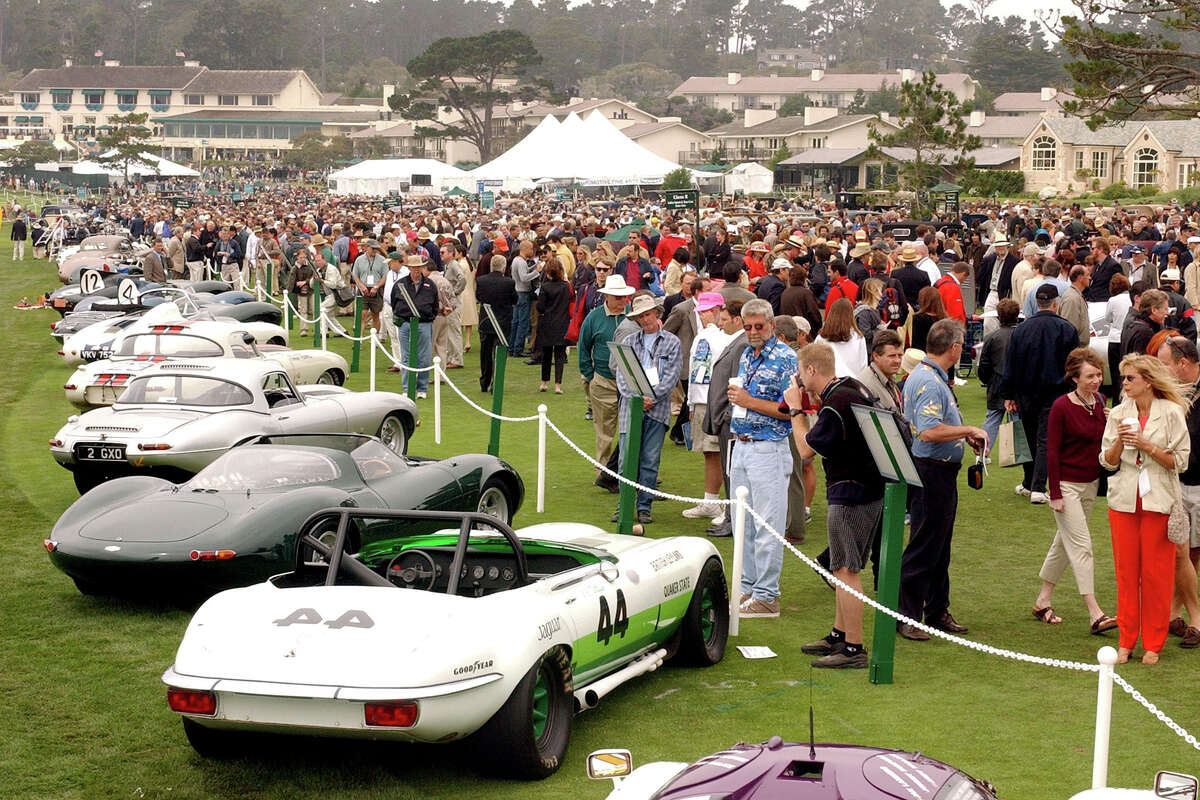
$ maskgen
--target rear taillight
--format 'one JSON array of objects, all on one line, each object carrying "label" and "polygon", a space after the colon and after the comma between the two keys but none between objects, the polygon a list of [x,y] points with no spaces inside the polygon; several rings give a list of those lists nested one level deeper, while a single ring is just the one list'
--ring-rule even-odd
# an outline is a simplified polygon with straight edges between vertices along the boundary
[{"label": "rear taillight", "polygon": [[50,447],[61,447],[63,444],[62,440],[54,439],[50,439],[48,443]]},{"label": "rear taillight", "polygon": [[173,687],[169,687],[167,695],[168,703],[171,710],[181,713],[212,716],[216,714],[216,697],[211,691],[192,690]]},{"label": "rear taillight", "polygon": [[75,390],[77,388],[75,384],[72,384],[68,383],[63,386],[64,390],[71,391]]},{"label": "rear taillight", "polygon": [[194,561],[203,561],[226,560],[233,559],[236,555],[236,551],[229,549],[222,549],[218,550],[204,550],[206,551],[195,550],[191,551],[189,555],[190,559]]},{"label": "rear taillight", "polygon": [[43,545],[48,552],[54,552],[57,548],[58,544],[56,541],[49,539],[43,539]]},{"label": "rear taillight", "polygon": [[64,350],[59,349],[57,352],[58,355],[63,356],[64,354]]},{"label": "rear taillight", "polygon": [[414,701],[386,701],[366,703],[364,707],[365,724],[369,726],[406,728],[414,726],[418,718],[418,703]]},{"label": "rear taillight", "polygon": [[138,443],[138,449],[144,451],[161,451],[170,449],[171,445],[166,443]]}]

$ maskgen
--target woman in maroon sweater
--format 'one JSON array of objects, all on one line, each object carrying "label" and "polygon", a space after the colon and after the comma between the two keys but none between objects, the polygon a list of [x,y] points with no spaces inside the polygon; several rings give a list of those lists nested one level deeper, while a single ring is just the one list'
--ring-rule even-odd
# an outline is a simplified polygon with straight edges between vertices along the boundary
[{"label": "woman in maroon sweater", "polygon": [[1117,627],[1116,619],[1105,614],[1096,601],[1093,585],[1094,562],[1091,536],[1087,523],[1097,492],[1100,466],[1097,459],[1106,423],[1105,399],[1098,391],[1103,379],[1103,361],[1085,346],[1070,352],[1066,364],[1066,377],[1076,388],[1055,401],[1050,411],[1046,444],[1049,496],[1049,503],[1057,524],[1057,531],[1040,571],[1042,586],[1033,608],[1033,615],[1041,621],[1050,624],[1060,624],[1063,620],[1056,615],[1051,605],[1052,593],[1069,564],[1074,573],[1078,589],[1089,611],[1091,633],[1099,634]]}]

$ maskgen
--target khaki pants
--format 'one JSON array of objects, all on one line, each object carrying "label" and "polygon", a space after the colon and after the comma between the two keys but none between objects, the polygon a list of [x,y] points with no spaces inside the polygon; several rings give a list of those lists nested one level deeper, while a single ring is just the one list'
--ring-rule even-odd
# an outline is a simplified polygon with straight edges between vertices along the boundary
[{"label": "khaki pants", "polygon": [[345,328],[336,320],[336,297],[334,291],[330,291],[330,293],[324,296],[321,306],[324,316],[328,319],[328,323],[330,330],[340,333],[345,333]]},{"label": "khaki pants", "polygon": [[13,241],[13,260],[24,260],[25,256],[25,240],[21,239]]},{"label": "khaki pants", "polygon": [[595,460],[603,464],[608,461],[617,431],[618,423],[618,391],[616,381],[595,373],[589,384],[589,393],[593,414],[593,423],[596,441]]},{"label": "khaki pants", "polygon": [[[389,339],[391,352],[396,364],[400,364],[402,360],[399,339],[399,333],[394,320],[394,315],[391,306],[385,303],[381,310],[380,317],[380,321],[383,328],[383,333]],[[367,326],[364,323],[364,330]]]},{"label": "khaki pants", "polygon": [[203,261],[191,261],[186,263],[189,279],[193,281],[199,281],[204,280],[205,276],[204,263]]},{"label": "khaki pants", "polygon": [[792,469],[788,480],[786,525],[785,536],[789,538],[804,539],[806,532],[805,516],[806,500],[806,494],[803,479],[803,471],[804,461],[799,454],[795,446],[794,437],[789,436],[788,440],[792,458]]},{"label": "khaki pants", "polygon": [[300,334],[305,335],[310,331],[309,324],[306,320],[314,318],[313,307],[313,294],[296,294],[292,295],[295,309],[299,318],[300,326]]},{"label": "khaki pants", "polygon": [[1091,537],[1087,521],[1096,497],[1098,486],[1097,481],[1085,484],[1060,481],[1060,489],[1063,496],[1064,512],[1053,512],[1058,528],[1040,571],[1040,577],[1045,581],[1057,585],[1069,564],[1074,573],[1080,595],[1094,594],[1094,562]]},{"label": "khaki pants", "polygon": [[236,289],[239,288],[240,267],[236,262],[229,262],[222,265],[220,269],[220,280],[230,284]]},{"label": "khaki pants", "polygon": [[463,357],[461,310],[457,308],[447,315],[439,315],[433,323],[434,352],[441,360],[443,368],[453,365],[462,365]]}]

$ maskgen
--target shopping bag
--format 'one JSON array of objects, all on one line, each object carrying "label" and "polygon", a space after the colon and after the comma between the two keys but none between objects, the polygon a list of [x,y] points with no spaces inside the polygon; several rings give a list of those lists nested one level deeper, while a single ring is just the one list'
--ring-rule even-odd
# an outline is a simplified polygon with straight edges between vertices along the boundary
[{"label": "shopping bag", "polygon": [[1011,467],[1032,461],[1032,456],[1024,430],[1019,419],[1006,415],[999,428],[996,445],[996,451],[998,455],[998,462],[1001,467]]}]

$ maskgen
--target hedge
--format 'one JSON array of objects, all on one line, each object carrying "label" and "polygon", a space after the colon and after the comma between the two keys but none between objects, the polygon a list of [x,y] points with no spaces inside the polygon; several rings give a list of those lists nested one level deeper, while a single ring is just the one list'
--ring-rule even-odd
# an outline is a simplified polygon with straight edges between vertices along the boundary
[{"label": "hedge", "polygon": [[975,168],[970,170],[965,174],[963,182],[967,188],[967,195],[989,197],[995,194],[1003,196],[1011,196],[1024,192],[1025,178],[1023,172],[1008,170],[982,169]]}]

